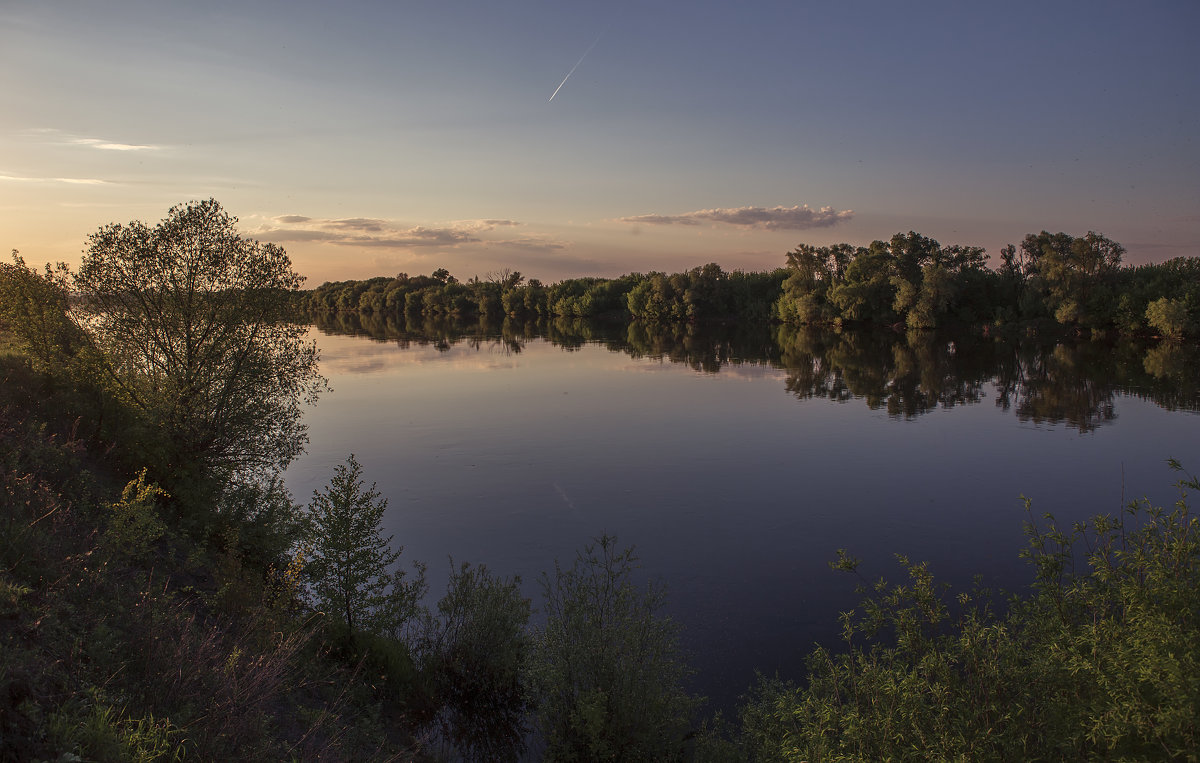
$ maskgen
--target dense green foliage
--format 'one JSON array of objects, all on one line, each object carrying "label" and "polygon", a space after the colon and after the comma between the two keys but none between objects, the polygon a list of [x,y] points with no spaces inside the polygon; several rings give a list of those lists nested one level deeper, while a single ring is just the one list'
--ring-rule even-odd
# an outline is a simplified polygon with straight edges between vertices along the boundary
[{"label": "dense green foliage", "polygon": [[614,279],[576,278],[549,285],[507,271],[461,284],[443,269],[430,276],[399,276],[322,284],[302,300],[309,313],[354,312],[395,317],[510,317],[521,320],[549,318],[625,318],[645,322],[714,321],[764,322],[773,319],[789,325],[868,326],[891,325],[923,330],[948,325],[1002,325],[1016,322],[1053,325],[1089,332],[1155,333],[1176,339],[1200,329],[1200,259],[1179,258],[1160,264],[1121,268],[1124,247],[1092,231],[1081,237],[1043,231],[1001,251],[997,269],[991,269],[982,247],[946,245],[912,231],[864,247],[847,244],[816,246],[802,244],[786,255],[787,267],[768,272],[726,272],[714,263],[680,273],[635,273]]},{"label": "dense green foliage", "polygon": [[73,362],[86,345],[86,337],[68,318],[68,291],[63,287],[61,271],[57,273],[47,266],[45,274],[40,274],[28,267],[14,249],[11,263],[0,263],[0,330],[7,331],[39,370],[76,371],[78,364]]},{"label": "dense green foliage", "polygon": [[790,272],[777,305],[777,316],[787,324],[841,324],[845,323],[898,324],[922,330],[944,325],[1046,322],[1086,331],[1155,332],[1177,337],[1197,329],[1200,313],[1200,259],[1183,257],[1157,265],[1121,268],[1123,246],[1091,231],[1082,237],[1044,232],[1026,235],[1019,248],[1010,245],[1001,252],[999,269],[988,269],[982,248],[945,245],[911,231],[861,248],[847,244],[819,247],[802,245],[787,255]]},{"label": "dense green foliage", "polygon": [[445,596],[437,604],[436,613],[428,612],[415,647],[432,704],[425,725],[436,730],[446,745],[472,761],[516,760],[526,748],[527,720],[532,700],[523,674],[528,660],[530,637],[527,626],[531,611],[531,603],[520,594],[520,579],[502,579],[485,568],[465,564],[452,569]]},{"label": "dense green foliage", "polygon": [[875,324],[903,323],[912,328],[931,328],[950,319],[966,324],[988,320],[988,309],[994,302],[985,252],[979,247],[943,246],[931,239],[912,232],[893,236],[889,242],[876,241],[866,248],[845,244],[823,247],[802,245],[788,255],[789,274],[776,308],[777,316],[786,323],[820,324],[848,322]]},{"label": "dense green foliage", "polygon": [[367,280],[326,283],[308,293],[302,305],[312,313],[357,312],[365,314],[415,317],[455,316],[512,317],[523,320],[553,317],[572,318],[633,318],[645,320],[749,319],[767,321],[786,272],[781,269],[770,273],[725,272],[714,263],[672,276],[659,272],[629,274],[616,279],[575,278],[547,286],[534,278],[526,282],[519,272],[495,274],[484,280],[474,278],[463,284],[442,269],[429,276],[410,276],[402,272],[395,278],[380,277]]},{"label": "dense green foliage", "polygon": [[243,550],[247,539],[236,534],[199,541],[177,532],[164,493],[142,473],[130,476],[110,460],[111,442],[79,438],[75,432],[90,430],[87,408],[58,381],[33,371],[24,355],[0,357],[0,760],[128,760],[378,759],[380,746],[406,747],[405,730],[379,726],[379,698],[347,666],[329,659],[316,625],[295,610],[295,570],[262,566]]},{"label": "dense green foliage", "polygon": [[319,385],[313,348],[299,339],[303,329],[278,323],[289,311],[288,292],[300,284],[280,249],[242,240],[215,201],[176,207],[160,226],[108,226],[93,237],[81,271],[28,269],[18,257],[0,275],[0,477],[0,760],[381,759],[412,745],[412,728],[379,723],[396,701],[380,693],[345,654],[331,649],[333,631],[311,615],[302,587],[302,557],[293,555],[301,513],[280,485],[279,471],[304,445],[299,403]]},{"label": "dense green foliage", "polygon": [[[1186,497],[1200,482],[1191,477],[1178,482],[1182,497],[1171,512],[1137,501],[1118,517],[1103,515],[1063,530],[1046,514],[1047,526],[1028,521],[1029,546],[1024,553],[1034,566],[1033,594],[1009,601],[1006,612],[997,612],[987,591],[951,593],[935,583],[925,566],[900,559],[910,578],[907,584],[878,583],[866,589],[862,612],[844,615],[846,647],[840,654],[820,648],[810,657],[808,681],[802,688],[775,680],[762,682],[745,710],[747,740],[760,760],[1200,760],[1200,569],[1200,521],[1189,512]],[[837,566],[853,571],[856,562],[843,554]]]},{"label": "dense green foliage", "polygon": [[288,321],[290,298],[302,282],[281,247],[240,237],[235,221],[212,199],[173,207],[166,218],[153,228],[139,222],[107,225],[91,236],[80,267],[67,282],[74,296],[70,313],[103,358],[100,369],[122,399],[141,414],[148,428],[141,436],[154,442],[144,457],[155,460],[160,477],[175,480],[189,472],[262,479],[286,466],[301,450],[306,440],[299,407],[321,389],[315,346],[303,339],[304,327]]},{"label": "dense green foliage", "polygon": [[87,409],[91,435],[112,440],[119,459],[131,473],[146,468],[151,480],[163,486],[184,521],[205,524],[204,513],[259,520],[272,534],[286,531],[266,509],[275,503],[261,497],[276,492],[277,475],[302,450],[306,440],[300,405],[313,400],[325,383],[318,373],[315,344],[302,338],[306,328],[289,321],[301,281],[281,248],[240,237],[233,219],[212,199],[174,207],[153,229],[141,222],[107,225],[91,236],[79,270],[72,272],[63,265],[39,275],[18,258],[0,268],[0,327],[5,327],[39,370]]},{"label": "dense green foliage", "polygon": [[546,745],[545,759],[556,761],[662,761],[683,759],[697,701],[681,687],[687,671],[678,654],[676,627],[656,614],[663,602],[663,592],[654,586],[639,588],[632,579],[637,560],[632,548],[620,549],[614,538],[606,536],[585,547],[569,570],[555,566],[555,575],[542,577],[546,623],[537,631],[530,671],[533,690],[538,699],[537,720]]}]

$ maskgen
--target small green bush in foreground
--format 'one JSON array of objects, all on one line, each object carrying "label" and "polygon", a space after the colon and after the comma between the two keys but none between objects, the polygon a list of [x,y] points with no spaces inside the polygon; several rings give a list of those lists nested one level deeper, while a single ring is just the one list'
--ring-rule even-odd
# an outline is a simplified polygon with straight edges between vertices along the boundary
[{"label": "small green bush in foreground", "polygon": [[[948,587],[936,584],[925,566],[900,559],[910,578],[906,585],[879,583],[867,591],[862,612],[844,614],[846,648],[841,654],[818,648],[809,658],[809,685],[802,689],[780,681],[762,679],[743,711],[745,742],[759,760],[1200,760],[1200,523],[1189,511],[1186,498],[1200,483],[1190,476],[1177,482],[1181,497],[1170,512],[1141,501],[1130,504],[1121,517],[1103,515],[1063,530],[1048,513],[1045,526],[1027,520],[1028,547],[1023,553],[1037,572],[1032,596],[1012,599],[1005,616],[994,613],[986,591],[949,595]],[[835,566],[853,570],[857,562],[842,554]]]}]

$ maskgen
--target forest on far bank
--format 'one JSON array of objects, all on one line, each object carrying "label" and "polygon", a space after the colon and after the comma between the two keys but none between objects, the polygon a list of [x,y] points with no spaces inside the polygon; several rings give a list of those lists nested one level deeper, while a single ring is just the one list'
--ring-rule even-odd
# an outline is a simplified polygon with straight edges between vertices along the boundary
[{"label": "forest on far bank", "polygon": [[786,266],[763,272],[726,271],[713,262],[682,273],[631,273],[616,278],[574,277],[550,285],[508,269],[461,281],[442,268],[428,275],[386,277],[325,283],[298,298],[309,313],[350,312],[415,316],[574,317],[653,321],[776,321],[792,325],[829,326],[887,326],[927,329],[954,326],[1056,325],[1079,333],[1151,334],[1177,340],[1200,330],[1200,257],[1180,257],[1156,264],[1122,266],[1124,246],[1092,231],[1082,236],[1042,231],[1001,250],[998,268],[991,267],[983,247],[946,245],[915,232],[897,233],[888,241],[877,240],[865,247],[842,243],[829,246],[800,245],[786,255]]}]

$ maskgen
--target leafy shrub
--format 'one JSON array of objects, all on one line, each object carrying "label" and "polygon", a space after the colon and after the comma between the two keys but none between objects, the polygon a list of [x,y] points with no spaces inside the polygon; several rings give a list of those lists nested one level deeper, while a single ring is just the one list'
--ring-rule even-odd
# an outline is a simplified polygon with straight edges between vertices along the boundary
[{"label": "leafy shrub", "polygon": [[437,616],[429,616],[418,648],[434,702],[440,707],[431,723],[468,760],[489,761],[516,760],[525,748],[526,720],[529,702],[523,674],[528,654],[529,638],[525,628],[531,612],[530,602],[520,594],[520,580],[499,578],[484,567],[464,564],[451,572],[446,594],[437,604]]},{"label": "leafy shrub", "polygon": [[681,758],[699,700],[687,694],[681,686],[689,672],[679,654],[676,625],[657,614],[663,602],[663,591],[654,584],[640,589],[631,579],[638,563],[633,548],[618,550],[615,537],[602,536],[579,553],[573,567],[563,570],[556,562],[554,578],[542,575],[546,624],[536,633],[530,679],[536,698],[536,713],[548,760],[603,761],[673,760]]},{"label": "leafy shrub", "polygon": [[[971,760],[1200,759],[1200,603],[1200,521],[1191,515],[1185,498],[1200,482],[1190,477],[1179,482],[1180,500],[1170,513],[1142,501],[1131,504],[1121,517],[1102,515],[1064,531],[1046,514],[1046,527],[1028,521],[1029,546],[1024,553],[1036,570],[1033,596],[1012,600],[1005,616],[994,614],[985,591],[950,596],[947,587],[936,585],[925,566],[901,560],[910,577],[907,585],[877,584],[866,593],[862,613],[844,615],[846,651],[839,654],[820,648],[811,655],[806,688],[763,679],[743,711],[746,746],[761,760]],[[843,556],[837,565],[852,570],[856,562]]]},{"label": "leafy shrub", "polygon": [[105,544],[115,552],[126,555],[133,559],[145,558],[151,548],[166,532],[166,525],[158,515],[156,505],[158,499],[166,497],[166,493],[153,483],[146,484],[146,472],[144,468],[135,479],[127,483],[118,502],[109,504],[112,512],[105,534]]}]

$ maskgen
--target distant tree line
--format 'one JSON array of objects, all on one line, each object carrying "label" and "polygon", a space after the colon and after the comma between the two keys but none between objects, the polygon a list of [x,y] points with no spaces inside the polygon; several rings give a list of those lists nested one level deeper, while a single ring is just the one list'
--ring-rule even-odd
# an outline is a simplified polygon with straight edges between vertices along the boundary
[{"label": "distant tree line", "polygon": [[983,248],[940,245],[937,241],[914,232],[896,234],[890,241],[876,241],[866,248],[842,244],[820,247],[802,245],[788,254],[789,273],[775,315],[787,324],[897,324],[920,330],[949,325],[1052,321],[1069,328],[1091,331],[1152,332],[1177,339],[1196,330],[1200,316],[1200,258],[1178,258],[1159,264],[1122,268],[1123,246],[1093,231],[1081,237],[1045,232],[1027,235],[1019,247],[1008,245],[1001,252],[999,269],[989,269]]},{"label": "distant tree line", "polygon": [[508,271],[462,282],[441,268],[428,276],[399,273],[395,278],[379,277],[366,280],[328,282],[305,294],[302,306],[314,313],[347,312],[411,316],[474,316],[530,318],[553,317],[636,319],[656,321],[675,321],[731,319],[768,321],[787,271],[783,269],[762,273],[725,270],[713,263],[682,273],[634,273],[611,279],[589,277],[568,279],[548,285],[536,279],[525,279],[519,271]]},{"label": "distant tree line", "polygon": [[1043,231],[1001,250],[999,268],[990,267],[983,247],[942,244],[913,231],[862,247],[844,243],[827,246],[802,244],[786,255],[786,267],[764,272],[727,271],[712,263],[681,273],[633,273],[613,279],[575,278],[548,285],[510,270],[461,283],[442,268],[427,276],[378,277],[362,281],[328,282],[305,294],[302,306],[314,313],[347,312],[411,316],[566,317],[630,319],[648,322],[715,321],[764,322],[772,320],[792,325],[891,326],[925,329],[951,325],[1008,325],[1038,321],[1086,332],[1150,333],[1177,339],[1200,329],[1200,257],[1176,258],[1157,265],[1121,266],[1124,246],[1092,231],[1081,237]]}]

